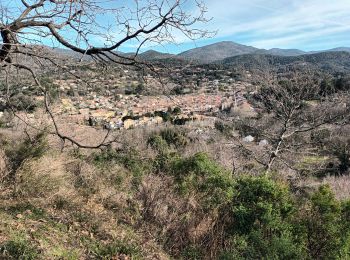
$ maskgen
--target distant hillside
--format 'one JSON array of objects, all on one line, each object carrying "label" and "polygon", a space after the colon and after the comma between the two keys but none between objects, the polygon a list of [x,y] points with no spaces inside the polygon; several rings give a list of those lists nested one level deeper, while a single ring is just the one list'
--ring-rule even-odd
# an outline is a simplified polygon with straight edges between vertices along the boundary
[{"label": "distant hillside", "polygon": [[224,59],[229,57],[241,55],[255,52],[259,49],[253,47],[231,42],[224,41],[226,42],[221,42],[209,45],[202,47],[192,49],[179,54],[178,57],[188,60],[196,60],[204,63],[208,63]]},{"label": "distant hillside", "polygon": [[255,53],[258,54],[267,54],[281,56],[296,56],[305,54],[307,53],[301,50],[295,49],[288,49],[272,48],[274,49],[264,50],[260,50]]},{"label": "distant hillside", "polygon": [[242,65],[248,68],[259,68],[284,65],[297,64],[303,65],[311,64],[319,66],[321,68],[332,68],[336,70],[350,70],[350,52],[333,52],[326,52],[311,54],[307,54],[296,56],[281,56],[261,54],[250,54],[238,56],[227,58],[220,62],[219,63],[226,65]]},{"label": "distant hillside", "polygon": [[170,58],[174,56],[173,54],[165,53],[160,52],[152,50],[148,50],[148,51],[142,53],[138,55],[139,58],[143,60],[149,61],[153,60],[157,60]]},{"label": "distant hillside", "polygon": [[337,47],[339,48],[334,48],[329,50],[323,51],[321,52],[336,52],[334,51],[338,52],[339,51],[350,52],[350,48],[348,47]]},{"label": "distant hillside", "polygon": [[296,56],[279,56],[267,54],[249,54],[231,57],[216,63],[216,66],[222,66],[226,69],[237,71],[241,73],[241,75],[245,75],[247,70],[251,76],[244,79],[254,82],[268,82],[275,79],[276,75],[281,78],[284,75],[288,77],[296,73],[300,73],[304,75],[339,74],[345,74],[350,73],[350,52],[321,52],[323,53],[307,54]]},{"label": "distant hillside", "polygon": [[[243,62],[254,58],[259,59],[258,63],[270,56],[275,56],[274,61],[281,61],[282,63],[290,60],[276,58],[279,57],[302,57],[295,60],[299,60],[310,59],[312,57],[304,58],[308,55],[322,54],[316,57],[326,58],[330,58],[332,57],[321,53],[334,53],[343,52],[350,53],[350,47],[340,47],[327,50],[306,52],[298,49],[286,49],[274,48],[267,50],[244,45],[228,41],[224,41],[188,50],[177,55],[150,50],[144,52],[139,54],[138,57],[140,60],[174,64],[184,63],[185,64],[189,62],[194,63],[199,63],[203,64],[216,63],[226,64],[239,61]],[[71,50],[62,48],[51,48],[46,46],[42,46],[45,51],[54,54],[63,58],[72,58],[79,61],[82,58],[87,61],[91,60],[91,56],[84,56]],[[134,55],[134,53],[128,53],[118,52],[119,55],[129,57]],[[261,54],[267,57],[262,58]],[[247,55],[254,55],[252,56],[245,56]],[[241,57],[239,58],[233,58],[235,57]]]}]

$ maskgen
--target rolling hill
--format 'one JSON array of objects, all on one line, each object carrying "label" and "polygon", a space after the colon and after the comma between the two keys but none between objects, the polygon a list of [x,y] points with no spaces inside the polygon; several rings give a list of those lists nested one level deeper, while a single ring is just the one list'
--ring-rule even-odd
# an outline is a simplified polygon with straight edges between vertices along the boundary
[{"label": "rolling hill", "polygon": [[[199,64],[219,63],[224,64],[241,62],[258,59],[257,64],[260,64],[262,60],[268,59],[270,63],[278,61],[283,63],[286,62],[308,60],[315,58],[315,57],[327,59],[336,56],[340,54],[331,55],[327,55],[323,53],[337,53],[341,52],[350,54],[350,47],[340,47],[327,50],[315,51],[306,52],[298,49],[282,49],[278,48],[266,49],[261,49],[228,41],[224,41],[188,50],[179,54],[164,53],[153,50],[148,50],[139,54],[138,59],[150,62],[173,63],[185,63],[189,62]],[[81,59],[82,55],[66,49],[56,48],[54,49],[46,47],[48,51],[52,51],[57,55],[77,59]],[[117,52],[122,56],[130,57],[134,53],[129,53]],[[83,60],[92,60],[87,55]],[[335,61],[331,63],[338,63]],[[313,55],[320,54],[317,56]]]},{"label": "rolling hill", "polygon": [[236,43],[232,42],[225,41],[223,42],[215,43],[213,44],[188,50],[177,55],[179,57],[188,60],[196,60],[204,63],[208,63],[224,59],[230,57],[235,56],[252,53],[259,50],[257,48]]},{"label": "rolling hill", "polygon": [[152,50],[149,50],[139,54],[138,57],[141,59],[146,61],[157,60],[170,58],[174,56],[173,54],[165,53],[160,52]]}]

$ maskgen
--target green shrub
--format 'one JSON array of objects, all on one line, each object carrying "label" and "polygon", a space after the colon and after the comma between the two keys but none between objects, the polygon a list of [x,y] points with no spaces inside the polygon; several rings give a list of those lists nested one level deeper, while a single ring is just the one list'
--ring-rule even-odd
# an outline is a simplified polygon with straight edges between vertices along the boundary
[{"label": "green shrub", "polygon": [[172,166],[172,171],[179,189],[183,193],[190,193],[197,192],[206,194],[205,199],[206,205],[209,207],[214,207],[225,203],[233,196],[233,180],[229,172],[224,169],[219,165],[208,157],[208,155],[204,153],[198,153],[188,158],[175,160]]},{"label": "green shrub", "polygon": [[302,255],[301,247],[296,243],[293,234],[293,227],[291,223],[291,218],[295,208],[288,189],[285,185],[278,183],[266,177],[242,177],[236,180],[234,187],[234,195],[231,202],[227,206],[221,210],[220,216],[225,222],[226,240],[231,241],[231,245],[224,253],[224,259],[300,259]]},{"label": "green shrub", "polygon": [[22,237],[17,236],[12,239],[1,244],[0,245],[0,256],[3,256],[5,260],[6,259],[13,259],[34,260],[39,259],[40,255],[40,251],[35,247],[31,245],[29,241]]},{"label": "green shrub", "polygon": [[141,259],[140,255],[140,251],[138,247],[136,245],[125,243],[127,242],[119,241],[113,241],[115,242],[105,244],[97,242],[95,244],[91,244],[89,249],[93,258],[98,259],[118,259],[118,256],[123,254],[132,257],[132,259]]},{"label": "green shrub", "polygon": [[133,173],[134,179],[133,181],[136,187],[141,180],[141,177],[145,174],[149,173],[153,171],[153,164],[151,160],[142,158],[142,157],[138,151],[134,149],[129,149],[124,151],[106,150],[93,156],[93,161],[96,166],[101,168],[108,167],[112,164],[116,164],[115,163],[123,165],[127,169]]},{"label": "green shrub", "polygon": [[203,259],[204,255],[201,248],[193,246],[189,246],[183,250],[182,254],[181,254],[184,259],[193,260],[198,260]]},{"label": "green shrub", "polygon": [[152,134],[148,139],[147,144],[150,146],[154,149],[160,152],[163,152],[169,148],[168,144],[161,136],[157,134]]},{"label": "green shrub", "polygon": [[150,136],[148,140],[148,144],[152,147],[157,149],[166,147],[166,145],[171,146],[175,146],[173,147],[180,148],[186,146],[189,142],[189,138],[187,137],[185,132],[178,129],[172,128],[168,128],[161,130],[159,133],[155,133]]},{"label": "green shrub", "polygon": [[154,169],[158,172],[170,172],[172,167],[173,163],[180,158],[179,153],[173,148],[178,148],[186,146],[189,140],[184,132],[176,129],[171,128],[167,128],[157,133],[150,135],[147,142],[153,149],[157,151],[156,157],[153,162]]},{"label": "green shrub", "polygon": [[229,135],[231,131],[232,132],[233,129],[233,125],[228,125],[230,124],[225,123],[222,121],[217,120],[214,125],[215,129],[222,133],[226,135]]},{"label": "green shrub", "polygon": [[11,170],[16,171],[22,164],[25,160],[34,158],[38,158],[42,156],[48,148],[48,144],[46,138],[46,133],[42,132],[31,138],[27,138],[22,142],[16,144],[10,143],[5,144],[5,153],[8,158],[11,165]]},{"label": "green shrub", "polygon": [[166,141],[168,145],[173,145],[178,148],[179,147],[183,147],[187,145],[189,141],[189,140],[187,137],[185,132],[172,128],[167,128],[161,131],[160,132],[160,136]]},{"label": "green shrub", "polygon": [[171,115],[170,114],[170,113],[162,111],[155,111],[154,114],[154,116],[157,116],[162,117],[162,118],[164,121],[165,122],[171,121],[172,119]]},{"label": "green shrub", "polygon": [[238,179],[235,185],[235,195],[232,202],[232,215],[234,222],[231,229],[241,234],[247,234],[256,228],[267,228],[273,230],[285,230],[284,221],[292,212],[294,208],[287,186],[275,182],[266,177],[243,177]]},{"label": "green shrub", "polygon": [[13,110],[22,111],[33,112],[38,106],[39,105],[32,96],[23,94],[24,93],[20,93],[15,95],[10,98],[10,104]]},{"label": "green shrub", "polygon": [[172,112],[172,113],[176,115],[181,114],[181,112],[182,112],[180,107],[175,107]]},{"label": "green shrub", "polygon": [[153,166],[155,171],[157,171],[157,173],[164,172],[162,173],[167,173],[171,172],[173,163],[180,159],[180,155],[176,152],[169,150],[163,150],[158,153],[153,161]]},{"label": "green shrub", "polygon": [[314,259],[333,259],[340,258],[347,259],[350,257],[349,246],[349,241],[350,237],[349,230],[349,220],[347,217],[349,205],[344,203],[344,210],[342,210],[342,206],[340,202],[336,200],[334,195],[329,186],[321,186],[318,191],[313,194],[311,198],[300,211],[298,224],[299,237],[303,237],[309,256]]}]

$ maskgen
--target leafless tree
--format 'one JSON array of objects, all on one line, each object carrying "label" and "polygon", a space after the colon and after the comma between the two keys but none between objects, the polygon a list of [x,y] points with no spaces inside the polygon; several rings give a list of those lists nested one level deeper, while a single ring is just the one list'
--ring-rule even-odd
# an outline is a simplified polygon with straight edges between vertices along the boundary
[{"label": "leafless tree", "polygon": [[[58,135],[63,141],[67,140],[81,147],[87,147],[62,134],[50,111],[48,93],[42,85],[38,76],[42,69],[49,65],[64,69],[64,64],[47,47],[43,47],[43,42],[53,47],[65,48],[81,55],[80,60],[89,57],[94,61],[104,65],[113,64],[132,66],[149,66],[137,58],[139,52],[144,45],[150,43],[154,44],[177,43],[177,37],[185,37],[189,39],[196,39],[209,36],[211,32],[197,28],[199,24],[208,21],[205,16],[206,10],[205,6],[196,0],[144,0],[122,1],[100,0],[1,0],[0,5],[0,67],[10,73],[12,68],[18,71],[24,71],[31,76],[34,82],[45,95],[45,106],[54,123],[54,127]],[[122,55],[120,49],[126,45],[134,46],[134,55]],[[100,144],[93,147],[100,147],[106,140],[107,135]]]},{"label": "leafless tree", "polygon": [[336,93],[326,97],[319,95],[320,91],[320,87],[316,84],[299,79],[295,81],[284,81],[279,84],[263,87],[252,97],[252,101],[259,114],[256,118],[251,118],[242,123],[241,127],[259,139],[265,139],[270,143],[257,151],[247,147],[243,142],[239,142],[239,148],[262,165],[266,171],[271,171],[276,161],[294,170],[298,155],[309,155],[318,150],[310,139],[310,134],[314,131],[323,128],[333,128],[348,122],[350,113],[349,102],[349,93]]}]

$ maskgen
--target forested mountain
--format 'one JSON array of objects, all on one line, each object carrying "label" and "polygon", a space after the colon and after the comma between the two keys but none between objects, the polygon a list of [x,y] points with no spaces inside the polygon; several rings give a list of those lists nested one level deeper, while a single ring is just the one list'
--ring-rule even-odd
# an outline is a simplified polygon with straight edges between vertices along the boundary
[{"label": "forested mountain", "polygon": [[339,72],[344,71],[349,71],[350,67],[350,53],[346,52],[322,52],[324,53],[308,54],[296,56],[280,56],[265,54],[251,54],[236,56],[225,59],[217,63],[226,65],[237,66],[242,66],[248,69],[268,69],[273,67],[277,68],[282,66],[295,65],[300,67],[305,66],[314,66],[322,70],[337,71]]}]

